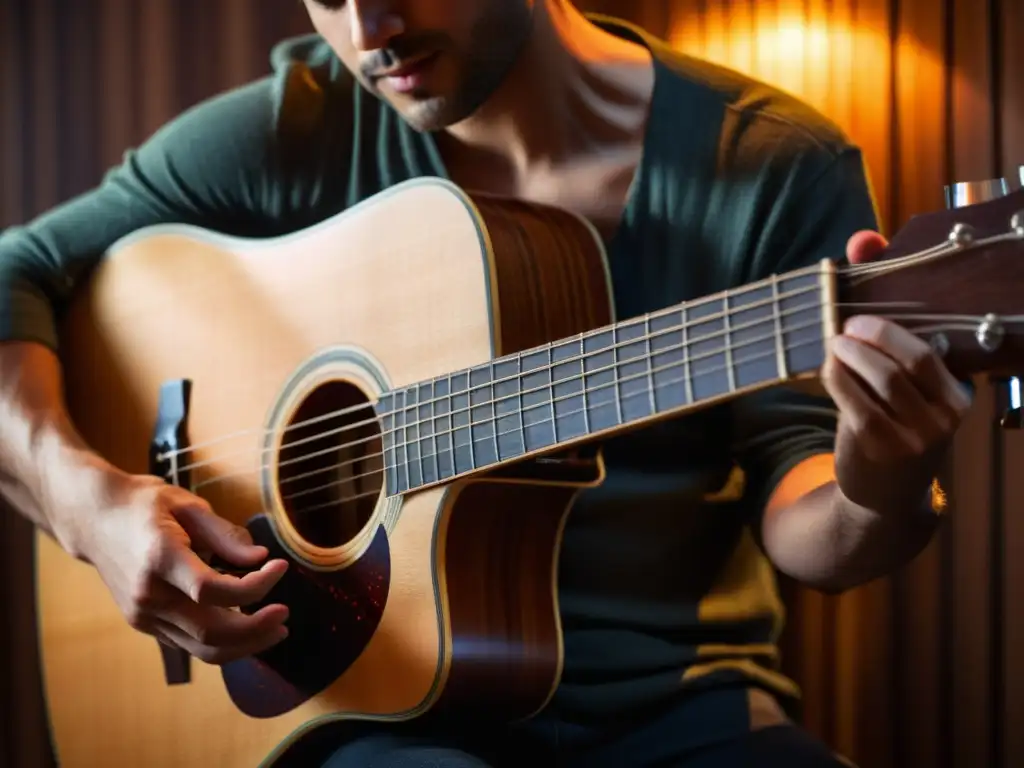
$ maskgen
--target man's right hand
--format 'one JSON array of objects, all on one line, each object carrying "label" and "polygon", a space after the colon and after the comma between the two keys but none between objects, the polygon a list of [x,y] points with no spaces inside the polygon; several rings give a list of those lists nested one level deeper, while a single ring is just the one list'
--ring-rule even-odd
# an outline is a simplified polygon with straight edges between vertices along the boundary
[{"label": "man's right hand", "polygon": [[[254,545],[246,529],[217,516],[206,502],[183,489],[165,484],[156,477],[127,475],[111,468],[91,468],[75,472],[54,502],[74,504],[74,511],[65,508],[59,515],[77,529],[75,553],[95,566],[130,626],[211,664],[221,664],[267,649],[287,637],[288,607],[278,604],[266,605],[251,616],[234,609],[263,599],[284,574],[288,564],[281,560],[266,561],[268,549]],[[259,568],[239,577],[217,572],[197,552],[211,553],[240,568]]]},{"label": "man's right hand", "polygon": [[[0,497],[57,540],[71,554],[94,565],[130,625],[206,662],[220,664],[262,651],[286,638],[287,607],[271,603],[250,616],[234,609],[261,601],[282,577],[288,564],[280,560],[265,562],[269,551],[254,545],[247,531],[216,515],[205,501],[182,489],[165,484],[159,477],[127,475],[92,452],[72,425],[63,404],[61,371],[56,353],[35,342],[0,342]],[[257,569],[240,578],[217,572],[196,553],[210,553],[241,569]]]}]

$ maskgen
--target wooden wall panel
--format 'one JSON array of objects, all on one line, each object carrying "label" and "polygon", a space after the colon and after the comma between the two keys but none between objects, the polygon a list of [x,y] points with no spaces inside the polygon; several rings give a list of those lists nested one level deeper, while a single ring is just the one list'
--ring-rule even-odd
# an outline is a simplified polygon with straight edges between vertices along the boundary
[{"label": "wooden wall panel", "polygon": [[[1007,481],[993,488],[991,466],[1002,456],[1006,473],[1024,464],[1024,434],[995,435],[992,428],[995,391],[982,385],[975,410],[959,438],[947,483],[952,499],[949,523],[934,543],[904,572],[835,599],[783,582],[791,616],[785,639],[785,665],[804,687],[805,725],[867,768],[964,768],[1024,765],[1024,662],[1024,591],[1024,489]],[[630,19],[688,52],[738,69],[792,91],[834,118],[865,151],[887,234],[915,213],[942,207],[944,183],[1009,173],[1024,162],[1024,92],[1018,84],[1024,68],[1024,0],[586,0],[581,7]],[[218,0],[8,0],[0,3],[0,228],[18,222],[96,183],[102,171],[173,115],[208,95],[266,73],[270,46],[283,36],[308,29],[300,4]],[[0,720],[0,765],[45,765],[45,724],[39,704],[31,610],[31,556],[27,526],[7,515],[0,529],[2,573],[17,597],[0,605],[0,710],[17,714]]]},{"label": "wooden wall panel", "polygon": [[[1001,41],[997,82],[1000,140],[998,160],[1002,175],[1014,178],[1024,187],[1024,90],[1020,83],[1024,67],[1024,3],[1020,0],[1002,0],[1002,13],[995,25]],[[1004,445],[1004,465],[1008,478],[1004,488],[1004,508],[1002,574],[1002,597],[1004,606],[1024,606],[1024,483],[1016,481],[1020,467],[1024,467],[1024,433],[1006,433]],[[1005,760],[1019,759],[1024,753],[1024,651],[1024,611],[1009,609],[1002,615],[1002,688],[998,703],[1001,707]]]},{"label": "wooden wall panel", "polygon": [[[800,590],[791,593],[787,662],[805,687],[807,725],[866,765],[1008,765],[1024,760],[1019,724],[1024,710],[1024,666],[1017,653],[1024,630],[1020,560],[1013,552],[1024,552],[1024,529],[1013,513],[1021,509],[1002,487],[993,488],[991,467],[999,459],[1002,437],[992,433],[994,390],[982,385],[975,408],[959,439],[947,485],[953,490],[950,524],[910,568],[897,576],[833,600]],[[866,151],[886,231],[891,233],[915,213],[941,207],[943,185],[951,181],[988,178],[1024,162],[1024,114],[1020,93],[1022,4],[1010,1],[986,4],[966,0],[881,2],[860,0],[756,3],[754,31],[738,35],[729,22],[735,3],[708,0],[700,5],[703,23],[681,14],[686,34],[668,34],[679,47],[762,78],[798,94],[837,120]],[[830,45],[825,53],[813,44],[822,26]],[[804,34],[792,34],[791,19],[801,19]]]},{"label": "wooden wall panel", "polygon": [[[947,94],[945,70],[936,52],[945,50],[946,22],[932,7],[920,2],[900,3],[896,17],[893,49],[894,77],[892,140],[892,187],[894,191],[892,221],[903,222],[914,212],[939,208],[943,203],[942,189],[949,174],[946,153],[948,138],[945,121],[934,118],[945,113]],[[948,554],[949,531],[945,529],[941,540],[928,548],[902,578],[893,582],[893,694],[892,708],[894,733],[892,763],[901,766],[938,766],[947,746],[935,736],[942,733],[945,712],[941,670],[947,645],[945,604],[939,587],[944,570],[944,556]]]}]

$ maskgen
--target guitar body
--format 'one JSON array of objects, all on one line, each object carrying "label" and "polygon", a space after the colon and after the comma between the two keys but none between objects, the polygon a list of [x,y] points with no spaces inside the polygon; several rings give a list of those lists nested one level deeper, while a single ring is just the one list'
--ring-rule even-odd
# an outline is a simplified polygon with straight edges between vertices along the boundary
[{"label": "guitar body", "polygon": [[[408,720],[441,709],[465,707],[504,720],[528,717],[546,704],[560,678],[562,650],[556,590],[557,558],[562,528],[575,494],[602,478],[599,456],[564,462],[524,462],[401,495],[386,493],[380,478],[380,428],[372,406],[383,393],[608,323],[613,320],[604,253],[592,227],[567,213],[516,202],[473,198],[437,179],[402,184],[324,223],[290,236],[256,242],[188,228],[156,228],[138,233],[112,248],[64,319],[62,347],[69,406],[81,433],[98,452],[129,472],[151,472],[150,448],[166,382],[191,380],[186,467],[190,485],[221,515],[249,528],[256,540],[290,561],[289,572],[266,600],[290,605],[289,638],[263,657],[217,667],[192,659],[174,682],[154,639],[130,629],[95,570],[69,557],[46,537],[37,538],[38,605],[44,682],[55,748],[60,765],[211,766],[238,768],[274,763],[293,744],[329,722],[348,719]],[[317,418],[362,439],[338,441],[319,458],[286,443]]]}]

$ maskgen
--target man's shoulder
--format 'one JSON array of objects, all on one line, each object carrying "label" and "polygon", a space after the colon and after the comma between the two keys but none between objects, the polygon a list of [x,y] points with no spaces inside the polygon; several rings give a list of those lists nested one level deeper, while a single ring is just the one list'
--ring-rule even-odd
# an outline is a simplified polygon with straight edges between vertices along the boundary
[{"label": "man's shoulder", "polygon": [[308,140],[330,128],[337,128],[329,123],[337,120],[340,111],[338,105],[351,98],[352,78],[319,36],[305,35],[282,40],[271,49],[269,54],[270,72],[259,78],[215,95],[191,107],[163,130],[163,135],[174,136],[182,132],[182,127],[200,131],[203,135],[220,137],[224,132],[230,135],[240,130],[259,135],[276,147],[282,143],[296,147],[309,147]]},{"label": "man's shoulder", "polygon": [[315,33],[283,39],[271,49],[270,60],[272,71],[270,82],[276,129],[281,139],[301,142],[324,128],[331,115],[337,115],[339,105],[350,99],[355,85],[354,79],[323,38]]}]

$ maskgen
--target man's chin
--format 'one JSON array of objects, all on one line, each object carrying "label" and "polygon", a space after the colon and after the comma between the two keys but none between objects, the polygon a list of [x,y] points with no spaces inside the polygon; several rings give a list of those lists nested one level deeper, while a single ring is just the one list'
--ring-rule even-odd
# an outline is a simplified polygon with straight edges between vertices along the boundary
[{"label": "man's chin", "polygon": [[415,130],[422,133],[438,131],[464,119],[465,115],[457,114],[455,110],[451,109],[451,103],[448,99],[434,96],[430,97],[411,99],[401,104],[392,104],[405,121]]}]

